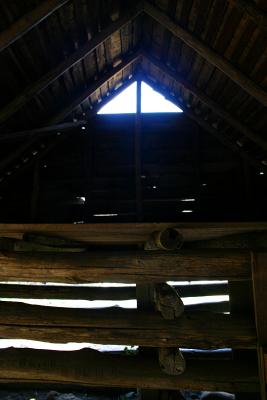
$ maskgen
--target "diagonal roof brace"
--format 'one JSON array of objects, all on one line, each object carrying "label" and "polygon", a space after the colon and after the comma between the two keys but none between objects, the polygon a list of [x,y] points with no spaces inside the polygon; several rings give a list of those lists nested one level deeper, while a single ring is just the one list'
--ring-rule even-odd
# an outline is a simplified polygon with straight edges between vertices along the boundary
[{"label": "diagonal roof brace", "polygon": [[147,1],[144,1],[144,11],[151,17],[191,48],[207,61],[220,70],[237,84],[250,95],[266,107],[267,107],[267,92],[258,85],[242,72],[235,67],[226,59],[190,32],[182,27],[165,13]]}]

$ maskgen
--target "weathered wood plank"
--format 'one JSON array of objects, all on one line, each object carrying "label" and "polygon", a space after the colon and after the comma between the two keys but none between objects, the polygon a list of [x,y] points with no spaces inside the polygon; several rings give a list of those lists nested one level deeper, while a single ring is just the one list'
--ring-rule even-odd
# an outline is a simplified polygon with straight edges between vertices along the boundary
[{"label": "weathered wood plank", "polygon": [[2,302],[0,309],[0,336],[4,338],[21,339],[28,339],[59,343],[74,342],[81,342],[107,344],[137,345],[151,347],[175,347],[179,346],[185,348],[213,349],[220,348],[256,348],[256,331],[253,320],[237,316],[233,317],[229,315],[210,313],[193,312],[185,313],[176,320],[164,320],[159,313],[125,309],[121,309],[117,307],[104,309],[77,309],[37,306],[15,303]]},{"label": "weathered wood plank", "polygon": [[164,389],[219,390],[234,392],[259,392],[259,383],[257,373],[257,367],[251,363],[246,363],[226,360],[214,361],[198,361],[188,360],[186,371],[178,377],[164,374],[159,367],[158,362],[151,357],[140,356],[110,355],[89,350],[83,350],[75,352],[56,352],[39,350],[19,349],[9,349],[0,351],[0,382],[29,382],[36,383],[45,382],[105,387],[135,387],[157,389]]},{"label": "weathered wood plank", "polygon": [[163,63],[153,57],[147,53],[144,53],[145,58],[155,66],[167,75],[176,82],[184,87],[205,104],[214,112],[221,118],[227,122],[235,129],[236,129],[244,135],[262,148],[266,150],[267,148],[267,142],[250,129],[249,127],[241,122],[236,118],[229,112],[222,107],[215,101],[210,97],[203,91],[196,86],[193,85],[188,81],[184,78],[178,75],[169,68]]},{"label": "weathered wood plank", "polygon": [[[50,71],[13,100],[5,107],[0,112],[0,123],[2,123],[9,118],[31,100],[35,95],[39,93],[55,80],[60,77],[63,73],[93,51],[109,37],[124,26],[141,13],[142,9],[140,3],[138,3],[124,15],[119,19],[111,24],[94,37],[82,47],[72,54],[65,60]],[[61,3],[65,1],[54,0],[54,2]]]},{"label": "weathered wood plank", "polygon": [[177,229],[182,235],[185,241],[203,240],[221,237],[228,235],[250,232],[267,231],[267,222],[244,222],[204,223],[179,223],[121,223],[73,224],[0,224],[0,237],[12,237],[21,239],[25,232],[30,232],[41,233],[44,235],[59,236],[70,240],[87,242],[93,244],[143,244],[148,241],[151,234],[156,231],[162,231],[171,228]]},{"label": "weathered wood plank", "polygon": [[267,13],[262,10],[253,2],[249,0],[228,0],[229,2],[230,3],[239,8],[244,12],[261,28],[267,30]]},{"label": "weathered wood plank", "polygon": [[169,16],[147,1],[145,1],[144,9],[146,13],[171,32],[175,36],[181,40],[195,51],[201,56],[224,73],[244,90],[265,106],[267,106],[267,93],[259,86],[239,70],[236,69],[229,61],[209,47],[205,43],[201,41],[191,33],[172,20]]},{"label": "weathered wood plank", "polygon": [[249,251],[236,249],[230,250],[211,249],[207,250],[201,249],[197,250],[183,250],[178,252],[144,251],[98,251],[75,253],[44,253],[35,252],[29,253],[0,251],[0,281],[18,281],[53,282],[69,283],[106,282],[140,283],[163,282],[171,280],[218,279],[241,280],[251,279],[251,255]]},{"label": "weathered wood plank", "polygon": [[14,23],[8,28],[4,31],[0,33],[0,52],[25,34],[35,26],[37,25],[55,11],[70,0],[45,0],[37,7],[27,14],[22,17]]}]

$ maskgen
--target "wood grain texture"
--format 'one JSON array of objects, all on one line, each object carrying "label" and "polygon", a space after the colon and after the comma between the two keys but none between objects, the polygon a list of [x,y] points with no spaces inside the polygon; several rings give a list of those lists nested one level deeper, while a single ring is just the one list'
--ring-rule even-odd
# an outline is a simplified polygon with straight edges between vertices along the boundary
[{"label": "wood grain texture", "polygon": [[223,390],[231,392],[258,392],[259,386],[257,368],[253,363],[245,363],[224,360],[218,361],[188,361],[186,371],[180,376],[168,376],[161,371],[157,360],[150,357],[141,356],[109,355],[89,350],[83,350],[75,352],[56,352],[39,350],[19,349],[20,350],[10,349],[0,351],[0,382],[30,382],[34,384],[44,382],[74,384],[89,386],[120,387],[134,387],[158,389],[171,389],[176,390],[180,389],[203,390]]},{"label": "wood grain texture", "polygon": [[[70,55],[70,56],[44,75],[37,81],[27,88],[8,104],[0,111],[0,123],[2,123],[23,107],[36,95],[57,79],[68,70],[77,64],[80,60],[84,58],[94,51],[99,46],[105,42],[110,36],[119,30],[141,13],[142,9],[140,4],[137,4],[118,20],[112,23],[100,32],[80,48]],[[62,0],[57,3],[65,3]],[[1,45],[1,35],[0,37],[0,47]]]},{"label": "wood grain texture", "polygon": [[196,223],[183,223],[111,223],[81,224],[0,224],[0,237],[12,237],[21,239],[25,232],[30,232],[41,233],[46,235],[57,236],[76,241],[81,241],[92,244],[143,244],[148,241],[151,234],[156,231],[162,231],[168,228],[175,228],[181,233],[185,241],[189,241],[209,239],[221,237],[228,235],[256,231],[267,231],[267,222],[250,222]]},{"label": "wood grain texture", "polygon": [[267,106],[267,93],[253,81],[234,66],[222,56],[192,34],[187,30],[173,21],[173,19],[159,9],[146,1],[145,2],[144,9],[146,13],[171,32],[175,36],[181,40],[195,51],[210,63],[219,69],[249,94],[265,106]]},{"label": "wood grain texture", "polygon": [[211,249],[207,250],[201,249],[197,250],[185,250],[177,252],[133,251],[90,251],[79,253],[40,253],[34,252],[30,253],[0,251],[0,281],[18,281],[52,282],[71,283],[102,282],[121,282],[125,283],[160,282],[171,280],[217,279],[246,280],[251,278],[251,256],[249,251],[236,249],[230,250]]},{"label": "wood grain texture", "polygon": [[52,13],[69,1],[70,0],[46,0],[37,7],[27,14],[18,20],[8,28],[4,31],[0,33],[0,52],[21,37],[31,29],[38,24]]},{"label": "wood grain texture", "polygon": [[15,303],[1,302],[0,313],[0,336],[4,338],[37,340],[56,343],[77,342],[109,344],[136,345],[150,347],[173,347],[192,348],[208,349],[225,348],[256,348],[256,333],[253,320],[237,316],[234,318],[228,315],[205,312],[189,312],[184,314],[176,320],[164,320],[159,313],[125,309],[121,309],[117,307],[104,309],[72,309],[52,307],[37,306]]}]

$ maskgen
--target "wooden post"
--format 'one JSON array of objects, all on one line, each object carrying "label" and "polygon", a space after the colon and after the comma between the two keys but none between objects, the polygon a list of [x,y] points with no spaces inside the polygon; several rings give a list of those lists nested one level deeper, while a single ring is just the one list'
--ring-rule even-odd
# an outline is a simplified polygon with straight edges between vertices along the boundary
[{"label": "wooden post", "polygon": [[142,132],[141,119],[141,82],[139,78],[137,81],[137,90],[136,94],[137,98],[136,103],[136,109],[135,132],[134,143],[135,165],[135,174],[136,196],[136,217],[139,222],[143,220],[143,204],[142,187],[141,174],[142,170],[141,149],[141,136]]},{"label": "wooden post", "polygon": [[263,252],[254,252],[253,257],[253,263],[252,270],[254,298],[255,316],[257,332],[258,342],[259,342],[258,353],[259,371],[261,387],[261,396],[262,400],[266,400],[266,367],[265,362],[267,355],[267,353],[264,348],[267,346],[267,309],[266,305],[267,301],[267,251]]}]

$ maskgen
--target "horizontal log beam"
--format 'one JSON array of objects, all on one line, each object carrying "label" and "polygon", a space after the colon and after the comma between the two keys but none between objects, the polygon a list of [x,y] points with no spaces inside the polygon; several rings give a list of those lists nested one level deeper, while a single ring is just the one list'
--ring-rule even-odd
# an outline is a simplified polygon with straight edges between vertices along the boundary
[{"label": "horizontal log beam", "polygon": [[232,392],[259,392],[259,382],[257,368],[254,364],[231,360],[209,361],[198,361],[188,360],[186,371],[180,376],[170,376],[162,372],[155,358],[142,356],[110,355],[89,350],[83,350],[75,352],[56,352],[40,350],[19,349],[9,349],[0,351],[0,382],[18,382],[22,383],[31,382],[35,384],[49,382],[54,383],[104,387],[135,387],[155,389],[170,389],[177,390],[181,389],[202,390],[222,390]]},{"label": "horizontal log beam", "polygon": [[239,222],[207,223],[178,223],[173,223],[107,223],[85,224],[0,224],[0,237],[12,237],[22,239],[23,233],[30,232],[41,233],[45,235],[57,236],[71,240],[85,242],[91,244],[130,244],[143,244],[148,241],[151,234],[155,231],[161,231],[170,228],[175,228],[181,233],[185,241],[191,241],[209,239],[222,237],[228,235],[250,232],[254,232],[267,231],[267,222]]},{"label": "horizontal log beam", "polygon": [[200,40],[190,32],[182,27],[175,21],[165,13],[147,1],[144,1],[144,11],[174,35],[190,47],[207,61],[220,70],[237,84],[250,95],[253,97],[265,106],[267,106],[267,92],[259,86],[247,76],[235,67],[225,58],[219,54],[210,47]]},{"label": "horizontal log beam", "polygon": [[47,0],[42,2],[39,6],[34,9],[27,14],[23,16],[4,31],[0,33],[0,51],[4,50],[7,47],[13,43],[20,38],[30,30],[70,0]]},{"label": "horizontal log beam", "polygon": [[121,309],[117,307],[102,309],[74,309],[40,306],[15,303],[2,302],[0,309],[0,337],[12,339],[27,339],[57,343],[64,343],[73,342],[130,345],[136,345],[150,347],[174,347],[208,349],[229,348],[256,348],[256,329],[253,321],[242,317],[206,312],[193,312],[185,313],[176,320],[164,320],[160,314],[155,312],[148,312],[129,309]]},{"label": "horizontal log beam", "polygon": [[[97,300],[128,300],[136,298],[136,287],[94,287],[52,286],[46,285],[42,286],[36,285],[22,285],[0,284],[0,298],[40,299],[52,299],[75,300],[90,300],[88,301]],[[195,284],[193,285],[173,285],[176,289],[181,297],[211,296],[218,295],[228,295],[229,293],[227,284],[219,284],[199,285]]]},{"label": "horizontal log beam", "polygon": [[53,69],[46,74],[37,81],[27,88],[18,96],[14,99],[1,110],[0,111],[0,124],[5,121],[27,104],[30,100],[63,74],[65,72],[93,51],[113,34],[127,24],[131,22],[131,20],[137,17],[142,11],[142,7],[140,3],[138,3],[124,15],[114,22],[105,28],[82,47],[69,56],[68,58],[59,64]]},{"label": "horizontal log beam", "polygon": [[145,251],[109,251],[73,253],[41,253],[33,252],[25,253],[0,251],[0,281],[23,281],[46,282],[77,283],[96,282],[121,282],[125,283],[164,282],[169,280],[214,279],[247,280],[251,278],[251,253],[246,250],[229,250],[223,249],[201,250],[184,250],[177,252]]}]

